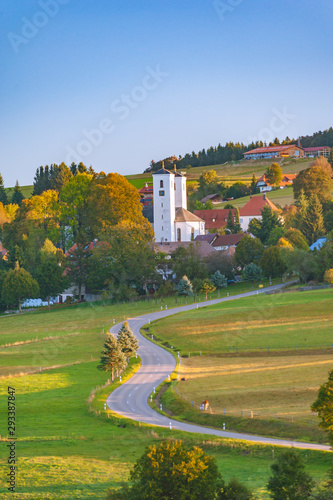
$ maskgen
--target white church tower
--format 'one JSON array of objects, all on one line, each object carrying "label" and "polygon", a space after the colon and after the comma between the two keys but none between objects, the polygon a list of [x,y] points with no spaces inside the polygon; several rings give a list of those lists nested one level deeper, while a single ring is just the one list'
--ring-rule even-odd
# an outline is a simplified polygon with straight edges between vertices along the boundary
[{"label": "white church tower", "polygon": [[187,210],[186,177],[177,172],[171,172],[164,168],[164,162],[162,166],[163,168],[153,173],[153,193],[154,199],[153,203],[154,215],[154,225],[155,239],[156,243],[191,241],[198,235],[205,234],[205,222]]}]

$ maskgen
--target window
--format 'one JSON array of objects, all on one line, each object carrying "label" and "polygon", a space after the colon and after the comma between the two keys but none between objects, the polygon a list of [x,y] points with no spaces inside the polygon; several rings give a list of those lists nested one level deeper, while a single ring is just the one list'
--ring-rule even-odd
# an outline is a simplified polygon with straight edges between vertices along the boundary
[{"label": "window", "polygon": [[160,188],[161,188],[165,187],[163,185],[163,180],[160,180]]},{"label": "window", "polygon": [[180,242],[181,240],[181,229],[179,228],[177,228],[177,241]]},{"label": "window", "polygon": [[164,190],[160,190],[159,192],[159,196],[164,196],[165,193]]},{"label": "window", "polygon": [[163,215],[161,215],[161,219],[163,220]]},{"label": "window", "polygon": [[163,203],[161,203],[161,208],[163,208]]},{"label": "window", "polygon": [[163,225],[161,229],[163,231],[164,230]]},{"label": "window", "polygon": [[194,229],[192,226],[191,231],[191,241],[195,240],[194,239]]}]

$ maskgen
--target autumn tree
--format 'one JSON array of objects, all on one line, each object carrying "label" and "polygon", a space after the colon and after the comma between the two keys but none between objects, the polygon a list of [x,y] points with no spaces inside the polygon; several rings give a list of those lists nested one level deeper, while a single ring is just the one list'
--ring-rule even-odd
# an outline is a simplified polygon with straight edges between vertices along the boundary
[{"label": "autumn tree", "polygon": [[21,304],[23,299],[34,298],[38,297],[39,291],[39,287],[37,281],[33,279],[29,272],[19,266],[17,261],[15,268],[7,273],[3,282],[2,291],[2,299],[6,305],[17,306],[19,307],[19,311],[21,311]]},{"label": "autumn tree", "polygon": [[96,367],[100,370],[105,371],[109,371],[111,375],[111,381],[115,380],[114,379],[115,372],[117,377],[119,372],[126,366],[126,359],[125,355],[122,351],[115,338],[112,334],[107,334],[104,344],[104,348],[101,354],[100,364]]},{"label": "autumn tree", "polygon": [[306,473],[304,464],[299,453],[293,449],[288,449],[285,451],[281,452],[271,467],[272,474],[268,481],[267,487],[273,500],[305,500],[310,498],[311,492],[314,485],[314,482],[310,476]]},{"label": "autumn tree", "polygon": [[320,386],[317,398],[315,402],[311,406],[312,411],[317,412],[321,420],[320,426],[327,431],[330,443],[333,447],[333,369],[329,373],[328,381]]},{"label": "autumn tree", "polygon": [[125,355],[127,359],[134,356],[139,348],[139,344],[137,339],[134,335],[127,321],[125,321],[122,326],[118,334],[117,340],[118,344],[122,351]]},{"label": "autumn tree", "polygon": [[216,286],[208,279],[207,278],[202,282],[200,290],[201,293],[205,293],[205,298],[207,301],[207,297],[208,293],[211,293],[215,291],[216,290]]},{"label": "autumn tree", "polygon": [[282,171],[281,166],[277,163],[272,163],[272,165],[268,167],[265,173],[265,175],[267,179],[271,185],[278,186],[281,184],[282,178]]},{"label": "autumn tree", "polygon": [[331,178],[333,174],[332,166],[330,163],[325,157],[321,156],[317,158],[312,162],[311,167],[318,167],[325,171]]},{"label": "autumn tree", "polygon": [[305,196],[309,198],[313,195],[317,195],[320,202],[322,203],[331,199],[332,195],[331,195],[333,183],[331,178],[329,174],[322,168],[318,166],[313,166],[301,171],[298,175],[294,181],[293,185],[294,195],[297,200],[303,191]]}]

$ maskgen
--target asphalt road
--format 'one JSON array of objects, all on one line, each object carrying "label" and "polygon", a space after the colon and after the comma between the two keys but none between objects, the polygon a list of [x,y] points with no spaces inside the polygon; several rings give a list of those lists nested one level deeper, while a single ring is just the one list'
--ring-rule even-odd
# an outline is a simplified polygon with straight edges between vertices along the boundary
[{"label": "asphalt road", "polygon": [[[174,357],[167,351],[149,341],[140,334],[140,329],[149,322],[182,312],[218,303],[266,292],[267,288],[261,290],[233,296],[170,309],[128,319],[129,326],[137,337],[139,341],[139,348],[138,353],[141,359],[141,366],[138,372],[129,380],[113,391],[108,397],[106,402],[109,409],[116,413],[128,418],[145,423],[183,431],[214,435],[224,437],[274,445],[279,445],[291,447],[330,451],[330,446],[279,439],[275,439],[214,429],[177,421],[164,416],[150,408],[148,404],[148,399],[156,387],[165,380],[174,371],[176,364]],[[119,323],[111,328],[110,332],[114,334],[118,333],[123,323]],[[271,290],[278,289],[282,285],[276,285],[268,288]]]}]

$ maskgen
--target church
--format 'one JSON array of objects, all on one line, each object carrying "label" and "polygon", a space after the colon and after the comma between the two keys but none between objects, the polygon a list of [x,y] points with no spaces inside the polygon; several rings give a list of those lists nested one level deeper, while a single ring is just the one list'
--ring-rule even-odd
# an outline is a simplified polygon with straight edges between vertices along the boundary
[{"label": "church", "polygon": [[196,236],[205,234],[205,222],[200,218],[187,210],[186,176],[175,171],[171,172],[164,168],[164,162],[162,168],[153,173],[153,197],[154,225],[155,243],[176,242],[184,242],[193,241]]}]

